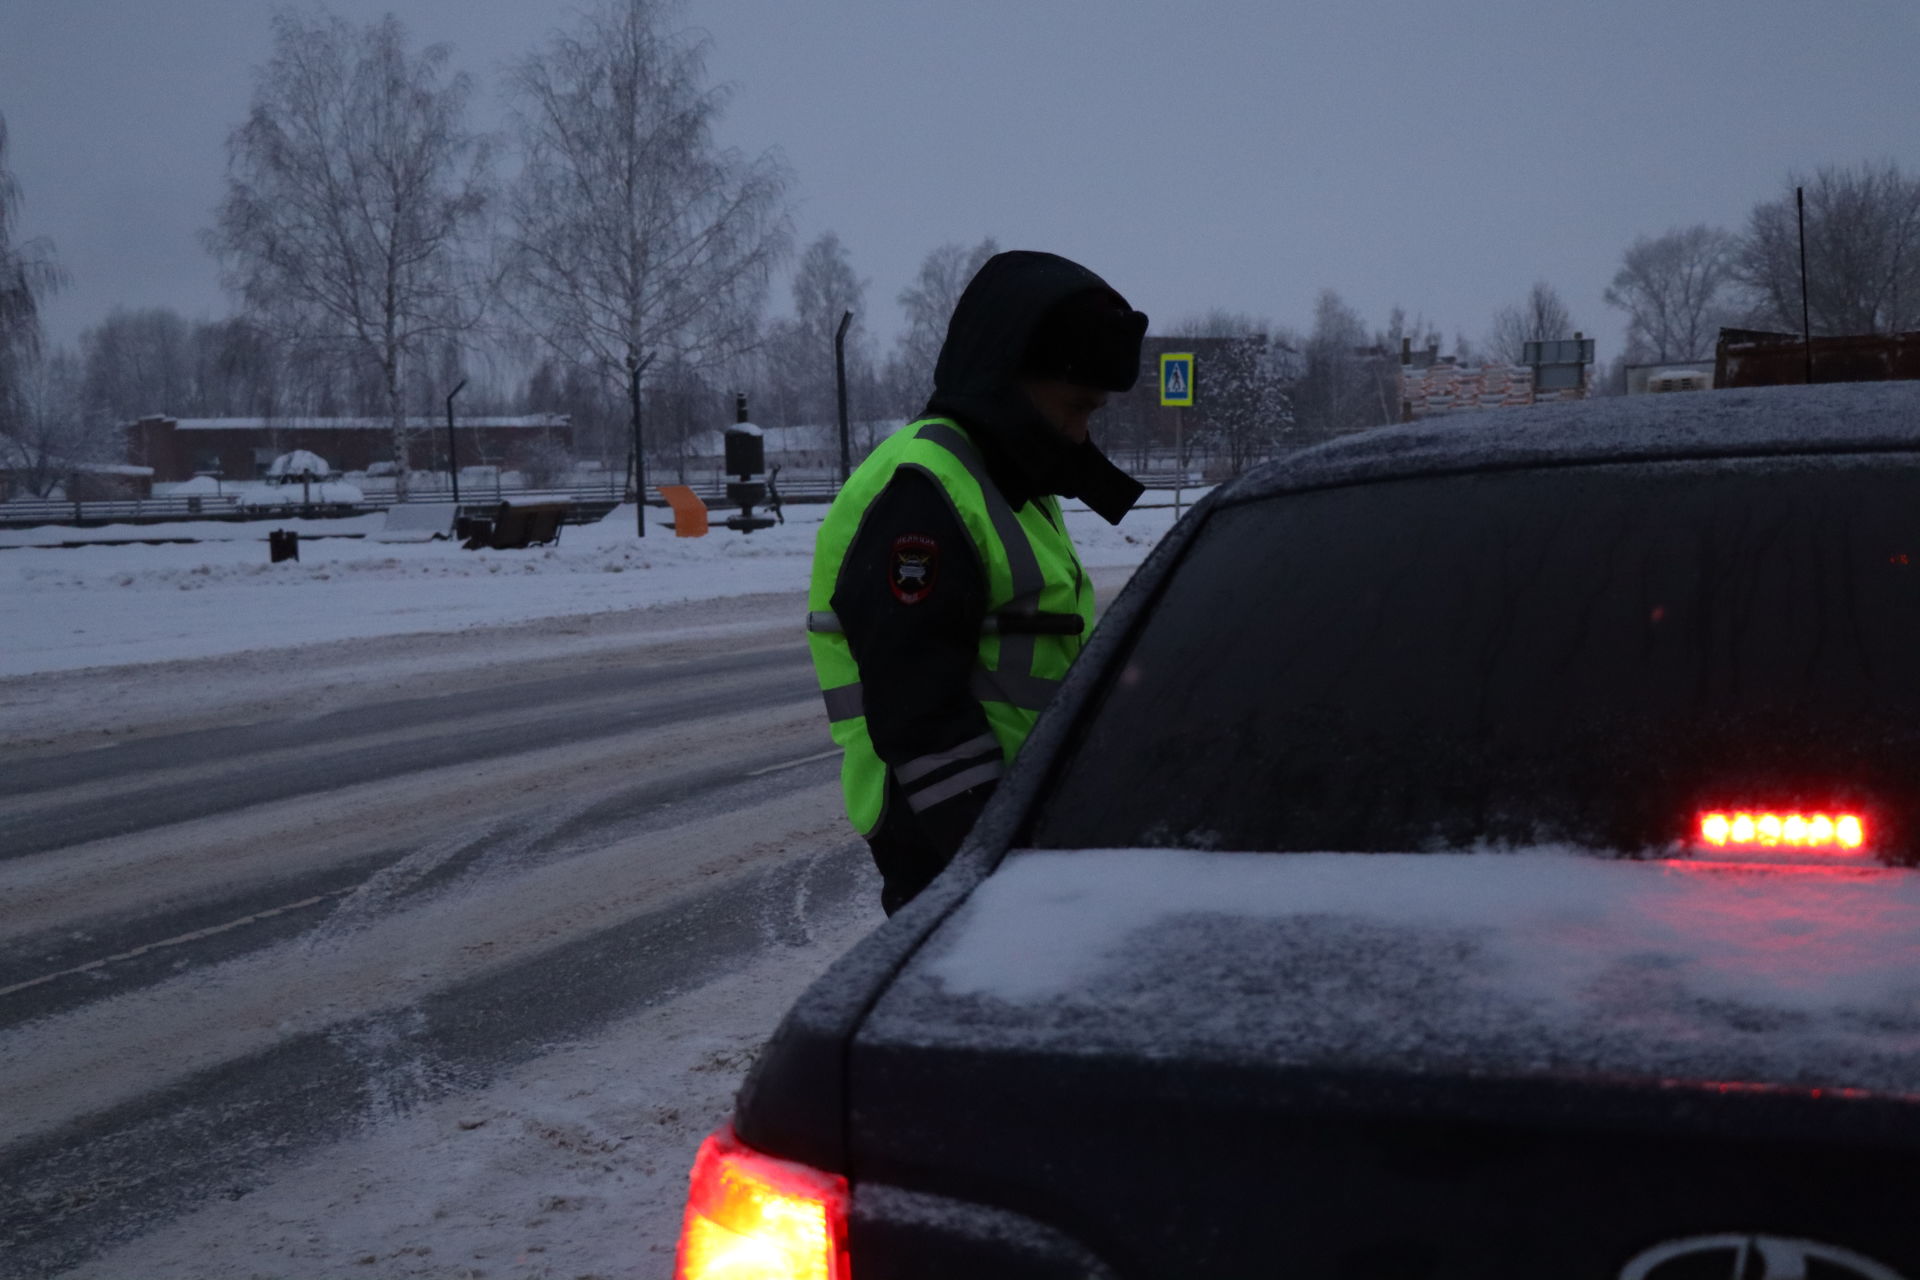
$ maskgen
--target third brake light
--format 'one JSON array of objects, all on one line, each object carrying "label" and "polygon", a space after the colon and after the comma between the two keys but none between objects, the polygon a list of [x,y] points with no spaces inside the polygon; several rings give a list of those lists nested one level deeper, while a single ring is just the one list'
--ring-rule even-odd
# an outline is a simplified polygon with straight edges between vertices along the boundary
[{"label": "third brake light", "polygon": [[1699,842],[1717,849],[1756,849],[1781,848],[1857,850],[1866,842],[1866,825],[1861,815],[1849,812],[1811,812],[1780,810],[1715,810],[1700,813],[1696,830]]}]

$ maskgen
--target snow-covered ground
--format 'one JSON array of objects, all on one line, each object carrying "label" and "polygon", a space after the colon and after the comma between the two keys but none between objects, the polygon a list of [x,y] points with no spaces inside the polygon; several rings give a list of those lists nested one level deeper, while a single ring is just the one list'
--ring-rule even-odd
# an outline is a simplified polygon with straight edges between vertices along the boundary
[{"label": "snow-covered ground", "polygon": [[[24,751],[68,750],[91,735],[130,736],[285,714],[289,696],[308,716],[401,690],[415,694],[471,687],[501,662],[629,660],[642,651],[677,660],[727,634],[766,644],[769,627],[798,612],[823,506],[793,506],[786,525],[745,537],[719,528],[704,539],[677,540],[663,523],[638,540],[631,506],[592,526],[566,529],[558,548],[469,553],[452,543],[384,544],[362,537],[380,521],[170,525],[84,531],[55,527],[1,534],[0,613],[0,741]],[[810,921],[807,945],[774,947],[744,969],[544,1054],[483,1089],[380,1120],[231,1200],[217,1200],[70,1273],[88,1277],[293,1277],[326,1276],[663,1277],[669,1269],[687,1171],[697,1142],[727,1113],[743,1070],[796,994],[880,918],[869,895],[850,912]],[[1067,513],[1084,561],[1108,595],[1174,522],[1170,507],[1147,507],[1114,528],[1084,510]],[[840,830],[830,787],[794,793],[822,811],[790,814],[776,831]],[[269,565],[264,537],[278,526],[302,531],[300,562]],[[268,960],[249,956],[214,971],[227,981],[257,977]],[[116,539],[199,537],[201,542],[150,546]],[[178,827],[179,838],[205,839],[205,824]],[[152,852],[153,836],[120,841]]]},{"label": "snow-covered ground", "polygon": [[[812,548],[825,505],[790,505],[786,524],[745,536],[718,526],[705,538],[678,539],[653,511],[645,540],[636,536],[634,508],[622,506],[596,525],[565,528],[558,546],[517,551],[466,551],[452,541],[397,545],[324,533],[365,534],[379,527],[381,516],[339,521],[169,524],[80,531],[56,526],[0,534],[0,616],[0,677],[207,656],[374,637],[453,631],[756,593],[805,591]],[[1135,510],[1118,528],[1083,510],[1068,510],[1069,525],[1089,569],[1135,565],[1173,522],[1171,508]],[[269,563],[266,534],[281,526],[302,531],[299,562]],[[112,538],[207,538],[182,545],[110,544]],[[63,540],[99,542],[81,547],[48,546]]]},{"label": "snow-covered ground", "polygon": [[874,918],[864,913],[829,923],[806,950],[772,952],[755,966],[619,1023],[591,1042],[559,1047],[479,1093],[448,1099],[378,1124],[237,1201],[218,1200],[163,1229],[66,1273],[73,1280],[311,1280],[318,1277],[490,1277],[502,1280],[665,1280],[671,1269],[693,1151],[731,1110],[734,1092],[768,1031],[823,966],[874,926]]}]

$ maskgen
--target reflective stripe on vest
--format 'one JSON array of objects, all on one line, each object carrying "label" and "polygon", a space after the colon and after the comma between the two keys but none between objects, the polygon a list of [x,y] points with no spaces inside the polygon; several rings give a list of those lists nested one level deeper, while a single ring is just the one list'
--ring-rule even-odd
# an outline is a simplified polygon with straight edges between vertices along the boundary
[{"label": "reflective stripe on vest", "polygon": [[[918,437],[941,445],[957,458],[980,487],[985,499],[987,512],[1007,558],[1013,585],[1013,595],[1008,612],[1035,612],[1046,582],[1027,534],[1009,504],[993,482],[977,449],[957,427],[936,420],[921,426]],[[1033,635],[1016,635],[1001,641],[998,669],[1025,674],[1031,672],[1036,641]]]},{"label": "reflective stripe on vest", "polygon": [[[843,747],[842,779],[849,817],[864,835],[879,825],[888,788],[886,767],[874,751],[865,722],[865,696],[858,669],[831,604],[846,557],[867,510],[902,466],[922,471],[950,502],[987,575],[988,610],[969,690],[981,705],[1004,761],[1012,758],[1078,652],[1092,618],[1091,592],[1052,498],[1037,499],[1016,513],[993,483],[982,458],[964,431],[950,420],[932,419],[908,425],[883,442],[844,485],[820,530],[809,597],[808,639],[835,741]],[[937,777],[908,790],[908,803],[917,810],[997,774],[987,761],[949,777]]]}]

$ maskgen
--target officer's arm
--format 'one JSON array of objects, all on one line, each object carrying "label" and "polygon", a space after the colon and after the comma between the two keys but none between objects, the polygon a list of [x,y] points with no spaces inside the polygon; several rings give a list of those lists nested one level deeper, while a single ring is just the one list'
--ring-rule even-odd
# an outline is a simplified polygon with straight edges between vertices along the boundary
[{"label": "officer's arm", "polygon": [[965,837],[1001,773],[1001,751],[970,688],[987,600],[985,575],[972,542],[936,481],[919,470],[901,468],[871,506],[843,563],[832,603],[859,668],[869,735],[879,756],[890,768],[926,836],[948,856]]}]

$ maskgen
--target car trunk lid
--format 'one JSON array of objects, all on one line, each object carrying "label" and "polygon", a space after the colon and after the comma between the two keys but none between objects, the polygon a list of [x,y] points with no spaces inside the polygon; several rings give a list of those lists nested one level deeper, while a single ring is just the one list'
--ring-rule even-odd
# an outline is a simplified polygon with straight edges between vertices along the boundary
[{"label": "car trunk lid", "polygon": [[1130,850],[1017,853],[937,932],[876,1006],[853,1046],[851,1087],[853,1176],[1015,1210],[1063,1229],[1125,1272],[1293,1270],[1332,1275],[1616,1274],[1651,1249],[1728,1234],[1817,1242],[1920,1271],[1906,1227],[1920,1137],[1920,874],[1868,865],[1739,866],[1601,858],[1566,850],[1471,854],[1231,854]]}]

